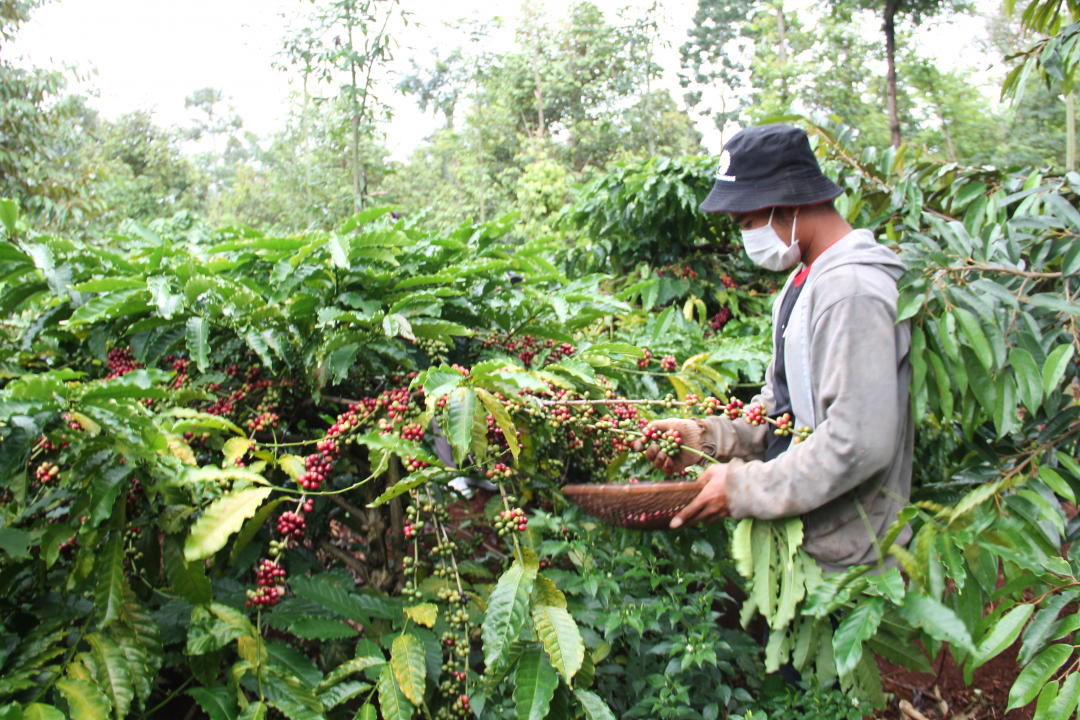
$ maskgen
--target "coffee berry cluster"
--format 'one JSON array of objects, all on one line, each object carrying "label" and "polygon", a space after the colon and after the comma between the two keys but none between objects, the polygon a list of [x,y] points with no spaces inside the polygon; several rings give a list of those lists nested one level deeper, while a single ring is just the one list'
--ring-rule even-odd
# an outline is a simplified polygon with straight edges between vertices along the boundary
[{"label": "coffee berry cluster", "polygon": [[254,432],[264,432],[272,428],[277,428],[279,423],[279,417],[276,413],[268,412],[263,412],[247,422],[248,428]]},{"label": "coffee berry cluster", "polygon": [[485,474],[486,478],[498,480],[512,477],[513,473],[513,469],[502,463],[495,463],[492,468],[488,469]]},{"label": "coffee berry cluster", "polygon": [[[403,559],[402,564],[403,573],[406,579],[402,592],[402,596],[407,599],[411,599],[418,602],[423,600],[423,595],[417,586],[416,579],[416,575],[418,568],[418,563],[416,559],[410,555],[406,555]],[[411,534],[405,536],[410,538]]]},{"label": "coffee berry cluster", "polygon": [[659,442],[660,450],[666,454],[673,457],[681,451],[682,439],[678,430],[674,429],[666,430],[660,437]]},{"label": "coffee berry cluster", "polygon": [[718,415],[724,413],[725,406],[720,399],[714,396],[707,396],[702,405],[702,412],[706,415]]},{"label": "coffee berry cluster", "polygon": [[417,471],[428,466],[426,462],[410,457],[405,457],[403,461],[403,468],[408,473],[416,472]]},{"label": "coffee berry cluster", "polygon": [[763,406],[759,405],[755,405],[745,408],[742,416],[745,422],[753,426],[760,426],[766,422]]},{"label": "coffee berry cluster", "polygon": [[555,346],[550,340],[548,345],[552,347],[547,358],[546,357],[545,363],[552,363],[557,361],[564,356],[569,357],[576,351],[572,344],[565,342]]},{"label": "coffee berry cluster", "polygon": [[745,408],[743,402],[734,398],[723,408],[723,414],[732,420],[741,419],[753,426],[760,426],[767,423],[775,425],[774,434],[778,436],[793,436],[792,442],[796,444],[808,438],[812,431],[809,427],[795,427],[793,419],[790,413],[786,413],[775,420],[766,416],[762,405],[753,405]]},{"label": "coffee berry cluster", "polygon": [[425,432],[422,426],[417,423],[411,423],[403,426],[400,432],[402,439],[414,442],[422,442],[425,436]]},{"label": "coffee berry cluster", "polygon": [[333,466],[340,454],[340,449],[335,440],[328,437],[317,443],[316,447],[319,452],[304,458],[305,472],[299,476],[298,482],[305,490],[317,491],[323,482],[327,480],[332,470]]},{"label": "coffee berry cluster", "polygon": [[419,514],[416,505],[410,505],[406,510],[406,517],[403,529],[403,533],[405,538],[409,539],[413,538],[416,533],[422,532],[425,527],[425,522],[419,518]]},{"label": "coffee berry cluster", "polygon": [[277,527],[277,531],[281,536],[286,537],[298,542],[303,539],[306,533],[306,520],[303,514],[293,511],[286,511],[278,518]]},{"label": "coffee berry cluster", "polygon": [[43,484],[55,479],[59,473],[59,467],[55,464],[46,460],[39,465],[35,472],[36,479]]},{"label": "coffee berry cluster", "polygon": [[284,593],[284,580],[286,573],[284,569],[277,565],[273,560],[262,559],[256,574],[257,589],[248,589],[247,594],[248,599],[245,603],[247,607],[259,606],[257,607],[277,605]]},{"label": "coffee berry cluster", "polygon": [[661,369],[665,372],[674,372],[677,368],[678,362],[675,356],[671,355],[666,355],[661,361]]},{"label": "coffee berry cluster", "polygon": [[639,367],[643,369],[647,368],[650,363],[652,358],[652,354],[648,348],[640,348],[645,356],[637,361]]},{"label": "coffee berry cluster", "polygon": [[448,720],[452,718],[468,718],[471,714],[468,694],[460,692],[468,676],[467,668],[465,662],[470,650],[469,642],[466,636],[457,636],[451,632],[443,632],[440,638],[441,644],[446,647],[448,656],[441,668],[445,678],[440,685],[440,690],[444,696],[452,696],[455,691],[459,693],[455,701],[450,705],[441,707],[436,717],[442,720]]},{"label": "coffee berry cluster", "polygon": [[643,431],[644,437],[648,440],[659,445],[660,450],[667,455],[672,457],[678,454],[681,450],[682,440],[681,435],[678,430],[673,429],[662,432],[656,426],[648,426]]},{"label": "coffee berry cluster", "polygon": [[415,343],[419,349],[429,356],[433,362],[438,362],[445,361],[450,349],[446,343],[437,339],[420,337],[416,339]]},{"label": "coffee berry cluster", "polygon": [[130,347],[115,346],[107,353],[107,361],[108,373],[105,380],[121,377],[142,367],[136,360]]},{"label": "coffee berry cluster", "polygon": [[520,508],[512,508],[514,509],[501,511],[494,524],[494,526],[499,536],[504,536],[515,530],[519,532],[524,532],[527,527],[527,520],[524,510]]}]

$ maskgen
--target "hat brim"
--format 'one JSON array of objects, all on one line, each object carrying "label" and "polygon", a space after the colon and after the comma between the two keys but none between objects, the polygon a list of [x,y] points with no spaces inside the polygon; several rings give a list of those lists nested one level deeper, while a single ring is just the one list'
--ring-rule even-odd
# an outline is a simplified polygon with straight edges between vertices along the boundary
[{"label": "hat brim", "polygon": [[787,179],[760,185],[735,181],[716,180],[713,189],[699,207],[702,212],[709,213],[721,212],[742,213],[752,212],[769,207],[814,205],[832,200],[843,194],[843,190],[824,175],[802,179]]}]

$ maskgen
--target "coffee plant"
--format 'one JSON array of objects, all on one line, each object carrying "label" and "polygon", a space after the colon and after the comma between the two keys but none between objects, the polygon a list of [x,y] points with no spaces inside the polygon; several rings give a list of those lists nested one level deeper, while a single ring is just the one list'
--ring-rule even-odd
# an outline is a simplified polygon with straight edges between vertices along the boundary
[{"label": "coffee plant", "polygon": [[[570,279],[558,249],[542,242],[510,249],[500,242],[513,220],[464,227],[451,237],[432,236],[373,210],[349,220],[336,232],[282,239],[235,228],[211,232],[182,218],[146,228],[131,223],[107,241],[38,235],[4,202],[3,371],[0,454],[3,482],[0,572],[4,579],[0,700],[11,712],[48,713],[54,707],[72,717],[151,715],[185,695],[213,717],[289,716],[497,717],[514,707],[520,715],[609,717],[610,673],[625,644],[573,615],[580,601],[619,607],[610,570],[601,586],[581,547],[568,551],[544,543],[611,533],[577,517],[557,493],[561,481],[606,479],[648,419],[645,406],[594,404],[629,392],[666,410],[681,386],[724,392],[732,383],[759,381],[768,346],[750,337],[756,321],[748,311],[728,325],[738,352],[716,358],[716,332],[683,312],[647,313],[629,302],[641,292],[601,273]],[[692,358],[668,371],[638,367],[642,337],[660,351]],[[473,507],[452,481],[461,476],[493,482],[497,492],[486,506]],[[722,576],[707,574],[706,598],[719,597]],[[710,558],[722,555],[722,535],[711,533]],[[689,567],[690,546],[677,551]]]}]

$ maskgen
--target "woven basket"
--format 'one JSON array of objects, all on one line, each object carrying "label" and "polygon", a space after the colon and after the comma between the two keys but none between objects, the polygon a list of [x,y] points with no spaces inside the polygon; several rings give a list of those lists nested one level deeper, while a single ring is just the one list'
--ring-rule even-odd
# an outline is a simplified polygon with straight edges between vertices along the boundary
[{"label": "woven basket", "polygon": [[571,485],[562,488],[563,494],[589,514],[613,525],[634,529],[647,530],[667,529],[671,520],[696,497],[706,484],[702,482],[643,482],[631,484],[605,484]]}]

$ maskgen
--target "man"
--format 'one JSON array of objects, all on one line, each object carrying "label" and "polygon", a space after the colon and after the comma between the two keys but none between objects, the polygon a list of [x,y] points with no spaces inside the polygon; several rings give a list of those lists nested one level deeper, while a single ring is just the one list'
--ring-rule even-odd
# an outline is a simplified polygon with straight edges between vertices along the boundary
[{"label": "man", "polygon": [[[726,212],[741,227],[745,249],[753,262],[777,272],[797,265],[773,305],[774,352],[761,393],[751,401],[774,420],[790,412],[795,427],[811,427],[809,438],[793,444],[791,435],[778,436],[770,423],[753,426],[741,419],[663,420],[652,424],[661,430],[678,429],[684,444],[721,461],[706,468],[699,478],[707,483],[696,499],[670,522],[672,528],[725,516],[767,519],[801,516],[804,522],[804,549],[828,572],[882,561],[875,548],[909,498],[914,432],[909,400],[910,321],[896,323],[897,280],[906,269],[892,251],[878,244],[870,230],[854,230],[831,204],[843,191],[821,173],[805,132],[783,124],[750,128],[735,135],[723,149],[714,189],[700,207],[703,212]],[[669,475],[703,459],[685,448],[672,458],[651,444],[645,456]],[[897,541],[906,544],[911,532],[907,527]]]}]

